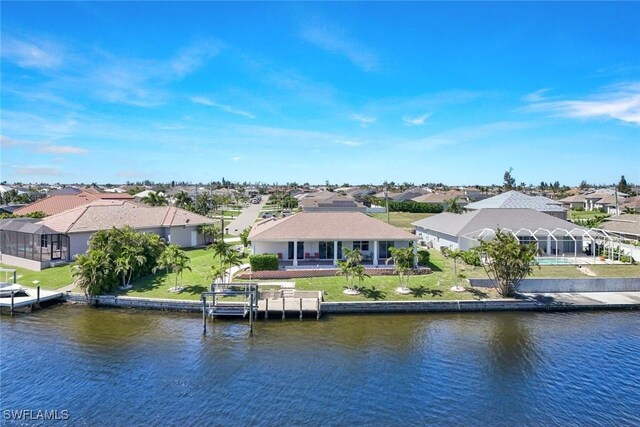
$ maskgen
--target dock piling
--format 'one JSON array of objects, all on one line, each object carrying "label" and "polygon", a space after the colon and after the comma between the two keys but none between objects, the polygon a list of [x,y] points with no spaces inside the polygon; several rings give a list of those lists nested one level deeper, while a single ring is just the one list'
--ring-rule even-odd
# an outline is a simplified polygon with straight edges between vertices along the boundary
[{"label": "dock piling", "polygon": [[317,298],[317,320],[319,320],[321,314],[320,310],[321,310],[320,298]]},{"label": "dock piling", "polygon": [[10,312],[11,315],[15,314],[14,313],[14,293],[12,290],[11,295]]},{"label": "dock piling", "polygon": [[283,295],[282,300],[282,319],[284,322],[285,318],[285,298]]},{"label": "dock piling", "polygon": [[206,306],[206,295],[202,295],[201,300],[202,298],[203,308],[202,306],[203,314],[203,334],[206,334],[206,327],[207,329],[206,320],[206,313],[207,315]]},{"label": "dock piling", "polygon": [[301,297],[299,300],[300,311],[299,309],[299,320],[302,321],[303,315],[303,302]]},{"label": "dock piling", "polygon": [[36,304],[39,308],[40,302],[40,287],[38,284],[37,289],[37,295]]},{"label": "dock piling", "polygon": [[268,296],[265,300],[265,319],[268,319],[269,301],[269,297]]}]

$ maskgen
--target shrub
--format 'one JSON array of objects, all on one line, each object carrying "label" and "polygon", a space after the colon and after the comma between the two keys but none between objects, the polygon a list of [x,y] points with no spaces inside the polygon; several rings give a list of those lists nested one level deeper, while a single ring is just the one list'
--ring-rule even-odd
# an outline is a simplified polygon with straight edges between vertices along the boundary
[{"label": "shrub", "polygon": [[572,210],[579,212],[581,212],[585,210],[584,207],[580,206],[576,207]]},{"label": "shrub", "polygon": [[473,250],[467,250],[469,251],[464,251],[462,254],[462,258],[463,260],[467,265],[479,267],[482,266],[481,260],[479,255],[477,251]]},{"label": "shrub", "polygon": [[257,255],[251,255],[249,258],[250,266],[253,271],[272,270],[278,270],[279,268],[278,258],[276,254],[261,254]]},{"label": "shrub", "polygon": [[429,261],[430,253],[426,250],[421,250],[417,252],[418,260],[418,265],[421,266],[425,266],[429,265]]}]

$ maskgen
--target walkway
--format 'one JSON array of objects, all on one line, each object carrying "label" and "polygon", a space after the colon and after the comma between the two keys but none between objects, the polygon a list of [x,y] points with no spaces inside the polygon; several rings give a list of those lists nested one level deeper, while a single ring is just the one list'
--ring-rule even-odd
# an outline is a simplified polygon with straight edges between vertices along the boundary
[{"label": "walkway", "polygon": [[259,204],[251,204],[235,219],[227,226],[224,227],[229,230],[227,234],[238,235],[245,229],[253,226],[262,208],[267,202],[268,197],[266,195]]}]

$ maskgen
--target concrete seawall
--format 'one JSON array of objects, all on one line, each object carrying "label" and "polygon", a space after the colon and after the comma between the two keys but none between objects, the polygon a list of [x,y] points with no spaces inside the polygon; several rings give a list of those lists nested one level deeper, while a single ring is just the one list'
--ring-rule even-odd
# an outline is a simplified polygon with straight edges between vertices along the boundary
[{"label": "concrete seawall", "polygon": [[190,312],[202,312],[202,302],[197,300],[182,300],[162,299],[131,297],[121,296],[103,295],[87,298],[85,295],[77,293],[67,293],[66,298],[67,302],[82,304],[92,304],[100,306],[143,309],[164,310]]},{"label": "concrete seawall", "polygon": [[[580,292],[636,292],[640,291],[640,278],[564,278],[560,279],[542,278],[527,278],[522,281],[517,292],[526,293],[556,293],[569,292],[573,293]],[[488,279],[469,279],[470,284],[475,287],[493,287],[492,282]]]}]

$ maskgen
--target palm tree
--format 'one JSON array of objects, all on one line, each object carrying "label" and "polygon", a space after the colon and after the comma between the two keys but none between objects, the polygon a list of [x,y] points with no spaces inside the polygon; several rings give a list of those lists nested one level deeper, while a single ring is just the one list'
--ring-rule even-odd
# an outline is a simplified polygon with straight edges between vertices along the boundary
[{"label": "palm tree", "polygon": [[231,244],[226,243],[223,239],[219,239],[218,241],[208,247],[213,250],[215,256],[220,257],[220,265],[222,268],[225,264],[225,260],[229,255],[232,250]]},{"label": "palm tree", "polygon": [[452,259],[453,260],[454,272],[454,287],[458,288],[457,281],[458,277],[457,270],[457,260],[463,257],[463,251],[459,249],[452,249],[454,250],[450,250],[446,251],[446,256]]},{"label": "palm tree", "polygon": [[72,274],[75,279],[77,284],[83,291],[87,295],[93,296],[112,291],[113,284],[117,283],[109,267],[109,258],[106,252],[99,250],[91,250],[85,254],[79,255],[75,263],[72,268]]},{"label": "palm tree", "polygon": [[142,246],[123,246],[115,261],[115,271],[117,274],[121,274],[123,288],[127,288],[132,278],[134,271],[144,265],[148,259],[143,255],[144,249]]},{"label": "palm tree", "polygon": [[165,195],[160,193],[153,192],[149,192],[148,195],[142,198],[141,201],[146,204],[152,206],[163,206],[168,204],[168,201]]},{"label": "palm tree", "polygon": [[344,248],[343,250],[343,254],[346,260],[346,262],[352,266],[354,266],[358,264],[362,261],[362,255],[359,249],[354,249]]},{"label": "palm tree", "polygon": [[157,264],[153,271],[155,272],[159,269],[166,269],[167,273],[171,272],[176,274],[175,283],[175,290],[178,290],[178,276],[182,277],[183,270],[187,270],[191,271],[191,267],[189,265],[190,259],[186,253],[175,244],[169,244],[164,250],[160,256]]},{"label": "palm tree", "polygon": [[412,247],[400,248],[391,247],[389,249],[391,256],[386,261],[386,263],[393,262],[394,264],[394,270],[398,276],[400,285],[397,290],[398,293],[409,293],[408,283],[409,285],[409,277],[413,267],[414,256]]},{"label": "palm tree", "polygon": [[450,200],[449,200],[445,211],[458,214],[462,214],[463,210],[462,206],[458,203],[458,198],[456,197]]},{"label": "palm tree", "polygon": [[336,275],[344,276],[346,280],[347,284],[347,290],[352,291],[356,291],[353,288],[353,283],[354,273],[353,266],[346,261],[339,261],[337,270]]},{"label": "palm tree", "polygon": [[179,191],[179,192],[175,194],[175,206],[178,207],[185,207],[191,205],[192,201],[193,201],[191,197],[184,191]]}]

